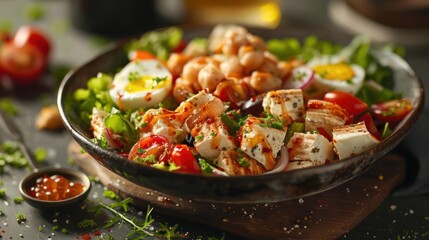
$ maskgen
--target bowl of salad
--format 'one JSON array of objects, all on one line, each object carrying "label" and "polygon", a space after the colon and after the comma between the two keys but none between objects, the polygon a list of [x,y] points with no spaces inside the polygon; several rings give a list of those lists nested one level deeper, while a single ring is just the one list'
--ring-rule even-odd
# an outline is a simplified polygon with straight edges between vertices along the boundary
[{"label": "bowl of salad", "polygon": [[68,74],[59,88],[58,103],[61,115],[67,129],[83,149],[111,171],[139,185],[168,194],[203,201],[239,203],[275,202],[307,196],[335,187],[363,173],[398,144],[415,123],[422,110],[424,94],[421,82],[408,64],[393,51],[374,47],[366,37],[356,37],[349,44],[343,45],[320,39],[312,35],[295,35],[284,30],[271,30],[231,25],[219,25],[188,30],[174,27],[146,32],[139,38],[116,44],[89,62]]}]

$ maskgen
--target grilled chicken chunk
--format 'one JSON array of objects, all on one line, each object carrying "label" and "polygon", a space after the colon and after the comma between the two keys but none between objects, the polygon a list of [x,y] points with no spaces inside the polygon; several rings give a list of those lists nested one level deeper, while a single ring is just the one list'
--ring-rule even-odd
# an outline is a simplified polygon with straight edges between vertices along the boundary
[{"label": "grilled chicken chunk", "polygon": [[258,162],[242,153],[240,153],[234,150],[230,150],[228,151],[221,151],[219,157],[214,160],[213,163],[214,164],[225,171],[228,175],[232,176],[241,175],[257,175],[266,172],[265,168]]},{"label": "grilled chicken chunk", "polygon": [[305,131],[311,131],[316,130],[320,127],[324,128],[328,133],[331,133],[333,127],[342,126],[347,122],[348,118],[348,113],[342,108],[336,104],[321,100],[309,100],[307,106],[307,110],[305,120]]}]

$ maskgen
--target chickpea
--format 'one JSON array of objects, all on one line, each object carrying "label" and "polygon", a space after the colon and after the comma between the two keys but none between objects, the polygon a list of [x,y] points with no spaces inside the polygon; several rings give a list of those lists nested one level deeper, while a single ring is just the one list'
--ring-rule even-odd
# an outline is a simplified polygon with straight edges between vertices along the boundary
[{"label": "chickpea", "polygon": [[224,75],[218,67],[216,67],[213,63],[209,63],[199,71],[198,78],[198,82],[203,89],[207,89],[211,92],[213,92],[216,88],[216,87],[219,83],[221,81],[225,78]]},{"label": "chickpea", "polygon": [[279,71],[279,77],[284,80],[291,74],[293,68],[292,67],[291,63],[287,61],[281,61],[277,63],[277,67]]},{"label": "chickpea", "polygon": [[266,72],[254,71],[250,77],[250,81],[249,82],[251,87],[257,91],[257,92],[261,93],[278,89],[281,87],[282,82],[279,78],[268,72]]},{"label": "chickpea", "polygon": [[225,37],[222,48],[222,52],[227,55],[237,55],[239,50],[241,46],[246,45],[249,43],[246,37],[248,33],[246,29],[239,27],[238,27],[230,29],[225,32]]},{"label": "chickpea", "polygon": [[254,46],[246,45],[248,46],[244,46],[240,47],[239,53],[239,57],[240,63],[244,67],[247,72],[250,72],[259,68],[262,63],[263,63],[264,59],[263,53],[261,51],[257,51],[252,47]]},{"label": "chickpea", "polygon": [[243,75],[243,67],[240,63],[238,57],[234,56],[232,56],[228,58],[220,64],[220,69],[225,76],[228,77],[241,78]]},{"label": "chickpea", "polygon": [[182,78],[183,78],[191,82],[198,82],[198,74],[201,69],[208,63],[208,61],[207,57],[196,57],[184,65],[182,74]]},{"label": "chickpea", "polygon": [[267,49],[266,44],[264,40],[258,36],[252,35],[253,34],[248,34],[247,39],[251,45],[255,47],[255,49],[262,51],[265,51]]},{"label": "chickpea", "polygon": [[179,76],[182,71],[184,66],[191,58],[190,56],[178,53],[172,53],[167,61],[167,66],[168,68],[171,72],[173,76]]},{"label": "chickpea", "polygon": [[277,62],[267,57],[265,57],[262,62],[262,63],[257,70],[257,71],[264,72],[268,72],[275,76],[279,76],[279,70],[277,67]]},{"label": "chickpea", "polygon": [[179,103],[180,103],[186,100],[190,95],[194,94],[193,88],[191,83],[188,81],[181,78],[177,78],[173,90],[173,96],[176,102]]}]

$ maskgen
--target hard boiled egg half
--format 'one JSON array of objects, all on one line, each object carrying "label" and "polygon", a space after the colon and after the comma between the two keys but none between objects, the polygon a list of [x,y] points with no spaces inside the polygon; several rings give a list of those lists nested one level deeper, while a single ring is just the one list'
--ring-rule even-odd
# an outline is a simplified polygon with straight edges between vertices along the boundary
[{"label": "hard boiled egg half", "polygon": [[116,104],[121,110],[133,110],[142,107],[149,107],[157,105],[165,99],[169,93],[172,87],[172,75],[168,69],[159,61],[155,59],[150,59],[146,60],[135,60],[126,65],[120,72],[116,74],[113,80],[112,87],[110,90],[110,96]]},{"label": "hard boiled egg half", "polygon": [[308,63],[307,65],[313,69],[315,74],[314,84],[319,87],[325,88],[329,90],[338,90],[350,93],[354,95],[358,92],[362,85],[364,81],[365,74],[365,70],[358,65],[354,64],[349,64],[343,61],[340,57],[330,56],[325,56],[323,57],[315,58]]}]

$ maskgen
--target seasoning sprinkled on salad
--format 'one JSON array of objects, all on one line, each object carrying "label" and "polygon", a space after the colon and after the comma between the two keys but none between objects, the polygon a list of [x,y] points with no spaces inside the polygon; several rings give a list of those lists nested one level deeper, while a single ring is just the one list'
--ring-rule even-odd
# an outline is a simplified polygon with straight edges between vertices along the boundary
[{"label": "seasoning sprinkled on salad", "polygon": [[372,148],[390,134],[392,130],[413,108],[411,102],[392,90],[392,71],[378,62],[372,54],[369,39],[358,37],[345,47],[309,36],[302,42],[292,38],[263,40],[243,27],[235,25],[217,25],[207,38],[196,38],[186,43],[182,38],[183,32],[178,28],[149,32],[127,46],[129,63],[113,75],[102,73],[88,81],[87,88],[75,91],[73,95],[74,109],[84,123],[92,130],[94,141],[102,147],[119,153],[134,162],[173,172],[224,176],[265,174],[286,171],[319,165],[342,160]]}]

